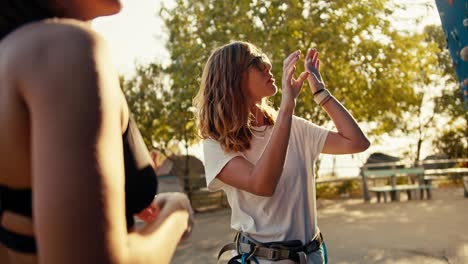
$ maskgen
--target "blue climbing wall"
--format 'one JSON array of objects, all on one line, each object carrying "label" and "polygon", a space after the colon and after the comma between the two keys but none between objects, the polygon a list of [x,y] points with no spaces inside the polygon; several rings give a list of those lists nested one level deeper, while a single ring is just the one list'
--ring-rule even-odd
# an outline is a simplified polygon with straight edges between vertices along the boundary
[{"label": "blue climbing wall", "polygon": [[454,68],[456,72],[465,101],[465,108],[468,112],[468,59],[465,57],[468,56],[468,0],[435,0],[441,20],[443,30],[446,36],[448,45]]}]

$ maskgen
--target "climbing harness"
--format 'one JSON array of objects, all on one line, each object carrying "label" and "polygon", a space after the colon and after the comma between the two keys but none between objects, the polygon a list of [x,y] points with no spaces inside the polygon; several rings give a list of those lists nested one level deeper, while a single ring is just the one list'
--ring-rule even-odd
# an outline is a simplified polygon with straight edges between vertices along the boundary
[{"label": "climbing harness", "polygon": [[[304,245],[300,240],[279,241],[263,243],[251,238],[248,234],[239,231],[236,235],[233,243],[226,244],[221,249],[218,255],[218,260],[224,252],[232,250],[236,250],[238,254],[229,260],[227,264],[242,264],[259,263],[257,258],[260,258],[272,261],[288,259],[300,264],[307,264],[307,255],[320,249],[321,248],[326,252],[323,241],[323,235],[319,232],[314,239]],[[327,258],[325,253],[325,261]]]}]

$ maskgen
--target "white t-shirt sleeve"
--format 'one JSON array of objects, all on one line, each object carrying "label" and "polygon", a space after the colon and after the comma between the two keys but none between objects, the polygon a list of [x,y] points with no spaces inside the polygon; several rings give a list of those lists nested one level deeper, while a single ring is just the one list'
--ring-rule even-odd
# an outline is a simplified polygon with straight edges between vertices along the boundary
[{"label": "white t-shirt sleeve", "polygon": [[[329,130],[328,130],[300,117],[295,116],[295,120],[299,126],[302,131],[304,143],[304,146],[308,146],[310,149],[304,151],[311,151],[311,157],[314,161],[319,155],[322,151],[328,134]],[[311,142],[305,142],[309,140]]]},{"label": "white t-shirt sleeve", "polygon": [[237,156],[241,156],[242,154],[238,152],[225,152],[222,148],[220,144],[216,141],[212,139],[206,139],[203,143],[204,163],[207,186],[210,191],[215,191],[221,189],[225,184],[216,177],[219,173],[229,161],[233,158]]}]

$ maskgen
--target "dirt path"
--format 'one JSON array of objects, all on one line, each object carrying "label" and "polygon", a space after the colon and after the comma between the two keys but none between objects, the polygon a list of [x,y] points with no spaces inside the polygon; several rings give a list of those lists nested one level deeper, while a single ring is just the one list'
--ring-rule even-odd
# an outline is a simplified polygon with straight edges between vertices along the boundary
[{"label": "dirt path", "polygon": [[[319,225],[324,235],[329,253],[329,264],[354,264],[379,263],[383,264],[412,263],[436,264],[440,263],[461,264],[468,263],[468,199],[463,197],[463,191],[460,187],[456,189],[434,189],[432,200],[405,201],[383,204],[366,204],[359,200],[319,201],[323,205],[319,210]],[[192,236],[184,245],[180,246],[172,262],[174,264],[189,264],[216,263],[216,255],[220,247],[225,243],[231,241],[235,233],[229,228],[230,210],[224,210],[215,212],[196,214],[196,227]]]}]

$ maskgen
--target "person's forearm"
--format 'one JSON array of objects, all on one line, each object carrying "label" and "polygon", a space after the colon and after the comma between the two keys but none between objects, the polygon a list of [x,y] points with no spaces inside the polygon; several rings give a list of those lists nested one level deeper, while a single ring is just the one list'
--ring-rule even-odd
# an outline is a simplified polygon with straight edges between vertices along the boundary
[{"label": "person's forearm", "polygon": [[359,145],[368,146],[369,142],[359,126],[350,113],[345,109],[343,105],[337,101],[334,97],[331,97],[329,101],[328,101],[322,106],[334,123],[337,130],[340,135],[345,138],[349,140],[354,144]]},{"label": "person's forearm", "polygon": [[187,211],[177,211],[166,217],[163,222],[157,221],[148,225],[137,232],[129,234],[127,246],[128,246],[125,263],[133,263],[137,264],[142,263],[148,264],[152,263],[163,264],[169,264],[177,246],[182,236],[186,229],[189,215]]},{"label": "person's forearm", "polygon": [[287,149],[289,141],[292,121],[292,114],[294,110],[294,106],[290,104],[283,104],[278,113],[277,119],[273,128],[272,134],[263,153],[255,165],[252,169],[251,174],[257,193],[263,196],[272,196],[274,193],[282,172],[286,156]]}]

